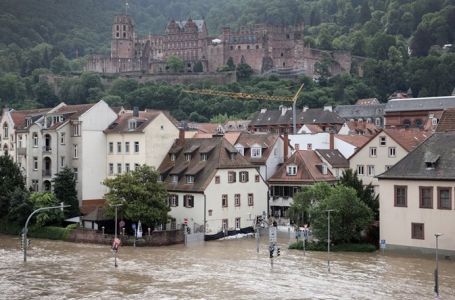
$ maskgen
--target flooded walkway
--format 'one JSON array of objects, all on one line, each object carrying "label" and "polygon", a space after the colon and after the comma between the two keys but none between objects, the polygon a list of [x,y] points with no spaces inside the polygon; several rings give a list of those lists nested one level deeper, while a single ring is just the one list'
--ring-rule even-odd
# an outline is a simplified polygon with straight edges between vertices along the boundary
[{"label": "flooded walkway", "polygon": [[[310,252],[304,257],[302,251],[287,250],[288,238],[280,239],[281,256],[274,260],[273,270],[268,257],[267,240],[262,240],[260,254],[256,254],[256,244],[254,239],[215,241],[189,247],[181,245],[153,248],[142,248],[124,247],[120,249],[117,270],[109,248],[105,246],[33,239],[28,261],[25,265],[19,247],[19,239],[9,236],[0,236],[0,299],[184,299],[434,299],[433,284],[434,257],[401,256],[388,254],[331,253],[331,273],[327,273],[327,253]],[[441,260],[440,265],[440,287],[441,299],[455,299],[455,261]]]}]

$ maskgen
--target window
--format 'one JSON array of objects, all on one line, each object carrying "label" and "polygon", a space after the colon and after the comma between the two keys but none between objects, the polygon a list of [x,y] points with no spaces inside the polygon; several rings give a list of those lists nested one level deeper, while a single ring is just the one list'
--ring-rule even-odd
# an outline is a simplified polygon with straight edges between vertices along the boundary
[{"label": "window", "polygon": [[113,153],[113,142],[109,142],[109,153]]},{"label": "window", "polygon": [[211,209],[209,210],[208,211],[208,216],[212,216],[213,210]]},{"label": "window", "polygon": [[170,156],[170,160],[173,161],[177,160],[176,159],[176,155],[175,154],[171,154]]},{"label": "window", "polygon": [[194,182],[194,176],[191,175],[187,175],[186,178],[186,183],[189,184],[193,184]]},{"label": "window", "polygon": [[125,142],[125,153],[129,153],[130,151],[130,143],[129,142]]},{"label": "window", "polygon": [[80,124],[78,123],[74,124],[72,126],[72,132],[73,136],[80,136]]},{"label": "window", "polygon": [[22,135],[18,135],[18,148],[22,148],[23,146],[22,142],[23,143]]},{"label": "window", "polygon": [[184,206],[188,208],[190,208],[194,207],[194,196],[192,195],[185,195],[184,198]]},{"label": "window", "polygon": [[240,182],[245,183],[249,181],[249,175],[247,171],[243,171],[239,173],[239,178]]},{"label": "window", "polygon": [[61,156],[60,159],[60,166],[63,167],[64,167],[65,163],[65,156]]},{"label": "window", "polygon": [[381,119],[380,118],[376,118],[375,121],[375,125],[379,127],[380,125],[381,127]]},{"label": "window", "polygon": [[249,193],[248,196],[248,206],[254,206],[254,197],[252,193]]},{"label": "window", "polygon": [[215,184],[220,184],[220,176],[215,176]]},{"label": "window", "polygon": [[122,173],[122,165],[123,164],[119,163],[117,165],[117,173],[120,174]]},{"label": "window", "polygon": [[452,209],[451,189],[450,187],[439,187],[437,188],[438,202],[438,209]]},{"label": "window", "polygon": [[135,170],[137,170],[140,166],[140,164],[136,163],[134,165]]},{"label": "window", "polygon": [[236,172],[234,172],[230,171],[229,173],[228,171],[228,183],[235,183],[236,181]]},{"label": "window", "polygon": [[38,170],[38,157],[33,157],[33,168],[34,170]]},{"label": "window", "polygon": [[178,207],[178,195],[174,194],[170,194],[169,197],[169,206],[172,207]]},{"label": "window", "polygon": [[393,165],[385,165],[385,171],[388,171],[392,166]]},{"label": "window", "polygon": [[32,140],[33,138],[33,147],[38,147],[38,135],[37,133],[33,133]]},{"label": "window", "polygon": [[134,143],[134,149],[135,153],[138,153],[139,151],[139,143],[140,142],[136,141]]},{"label": "window", "polygon": [[76,182],[78,179],[78,168],[73,168],[74,178]]},{"label": "window", "polygon": [[178,175],[173,175],[172,178],[172,183],[178,183]]},{"label": "window", "polygon": [[8,124],[5,122],[3,125],[3,133],[4,139],[8,139],[8,134],[9,136],[8,129]]},{"label": "window", "polygon": [[364,173],[364,165],[357,165],[357,173],[358,175],[362,175],[363,177]]},{"label": "window", "polygon": [[255,175],[255,182],[260,182],[260,175]]},{"label": "window", "polygon": [[223,194],[222,197],[222,207],[228,207],[228,196],[227,194]]},{"label": "window", "polygon": [[401,186],[395,185],[394,188],[394,206],[397,207],[407,207],[407,186]]},{"label": "window", "polygon": [[73,158],[76,159],[78,158],[78,146],[77,144],[73,144]]},{"label": "window", "polygon": [[239,154],[240,153],[243,157],[244,155],[244,147],[241,145],[239,144],[235,146],[235,147]]},{"label": "window", "polygon": [[185,159],[186,161],[190,161],[191,159],[191,153],[186,153],[185,155]]},{"label": "window", "polygon": [[32,189],[34,192],[38,192],[39,190],[39,181],[37,180],[32,180]]},{"label": "window", "polygon": [[125,163],[125,172],[130,172],[130,164],[129,163]]},{"label": "window", "polygon": [[367,165],[367,175],[372,177],[373,176],[375,175],[375,166],[373,165]]},{"label": "window", "polygon": [[228,219],[223,219],[222,222],[222,229],[223,231],[227,231],[228,229]]},{"label": "window", "polygon": [[287,168],[287,175],[291,176],[295,176],[297,173],[297,166],[295,165],[288,165]]},{"label": "window", "polygon": [[121,142],[117,142],[117,153],[121,153],[121,147],[122,149],[121,145]]},{"label": "window", "polygon": [[207,157],[208,159],[207,153],[202,153],[201,156],[201,160],[203,161],[207,161]]},{"label": "window", "polygon": [[65,140],[65,133],[61,132],[63,133],[60,133],[60,144],[63,145],[64,145],[66,141]]},{"label": "window", "polygon": [[109,175],[113,175],[114,173],[114,164],[113,163],[109,163]]},{"label": "window", "polygon": [[395,157],[396,155],[396,148],[394,147],[389,147],[388,149],[388,153],[389,157]]},{"label": "window", "polygon": [[411,223],[412,227],[411,231],[412,239],[424,239],[424,224],[422,223]]},{"label": "window", "polygon": [[240,206],[240,194],[235,194],[235,206],[238,207]]},{"label": "window", "polygon": [[375,147],[370,147],[369,150],[369,156],[372,157],[376,157],[377,155],[377,148]]},{"label": "window", "polygon": [[237,230],[240,230],[241,226],[240,228],[240,222],[241,218],[235,218],[235,225]]},{"label": "window", "polygon": [[421,208],[433,208],[433,187],[421,187],[423,186],[419,187],[419,199],[420,197],[419,206]]},{"label": "window", "polygon": [[380,146],[386,146],[386,136],[380,136],[379,138],[379,142]]},{"label": "window", "polygon": [[254,158],[260,158],[262,155],[262,148],[258,147],[253,147],[251,150],[251,157]]}]

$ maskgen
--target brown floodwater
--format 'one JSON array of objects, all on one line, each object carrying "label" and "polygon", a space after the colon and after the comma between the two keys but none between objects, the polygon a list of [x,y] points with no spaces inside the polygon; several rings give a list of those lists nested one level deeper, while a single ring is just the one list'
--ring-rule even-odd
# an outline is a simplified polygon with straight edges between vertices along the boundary
[{"label": "brown floodwater", "polygon": [[[434,299],[433,284],[434,256],[406,256],[394,254],[331,253],[331,272],[327,273],[327,253],[307,252],[305,258],[302,251],[286,249],[290,238],[280,236],[281,256],[275,260],[272,269],[268,255],[268,247],[266,238],[261,240],[260,253],[256,253],[256,244],[254,238],[208,242],[187,247],[180,245],[152,248],[121,247],[118,262],[119,267],[115,269],[112,254],[108,246],[33,239],[27,263],[23,262],[18,237],[0,236],[0,299],[232,299]],[[455,299],[455,262],[441,259],[440,264],[440,299]]]}]

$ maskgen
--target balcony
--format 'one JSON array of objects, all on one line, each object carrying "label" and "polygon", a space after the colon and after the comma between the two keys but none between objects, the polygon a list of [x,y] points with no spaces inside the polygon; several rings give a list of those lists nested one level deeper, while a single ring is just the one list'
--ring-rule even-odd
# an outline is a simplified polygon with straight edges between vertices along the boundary
[{"label": "balcony", "polygon": [[43,149],[42,150],[44,154],[45,152],[48,153],[52,152],[52,150],[51,146],[43,146]]},{"label": "balcony", "polygon": [[42,176],[45,177],[51,177],[52,175],[52,173],[50,169],[47,169],[42,171]]}]

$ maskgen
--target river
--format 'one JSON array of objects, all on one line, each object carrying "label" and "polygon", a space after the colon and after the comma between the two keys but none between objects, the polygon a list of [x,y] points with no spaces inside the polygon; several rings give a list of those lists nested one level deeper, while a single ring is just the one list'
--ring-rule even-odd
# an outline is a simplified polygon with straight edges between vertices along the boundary
[{"label": "river", "polygon": [[[108,246],[33,239],[27,263],[23,263],[23,257],[20,251],[18,237],[0,236],[0,299],[192,299],[434,299],[433,282],[434,258],[430,256],[406,256],[388,253],[331,253],[331,272],[327,273],[327,253],[307,252],[305,258],[302,251],[287,249],[289,238],[280,236],[281,256],[275,259],[272,269],[268,255],[267,239],[261,240],[260,253],[256,253],[256,244],[253,238],[209,242],[186,247],[182,245],[148,248],[121,247],[118,260],[118,268],[114,267],[112,254]],[[440,259],[440,299],[455,299],[455,261]]]}]

